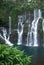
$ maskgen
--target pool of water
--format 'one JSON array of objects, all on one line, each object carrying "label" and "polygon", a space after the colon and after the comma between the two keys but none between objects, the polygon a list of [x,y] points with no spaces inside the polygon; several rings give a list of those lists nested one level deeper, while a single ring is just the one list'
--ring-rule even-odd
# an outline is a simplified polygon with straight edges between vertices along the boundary
[{"label": "pool of water", "polygon": [[37,47],[30,47],[22,46],[18,46],[20,50],[25,50],[25,52],[27,55],[31,55],[32,56],[31,63],[28,65],[44,65],[44,47],[39,47],[41,46]]}]

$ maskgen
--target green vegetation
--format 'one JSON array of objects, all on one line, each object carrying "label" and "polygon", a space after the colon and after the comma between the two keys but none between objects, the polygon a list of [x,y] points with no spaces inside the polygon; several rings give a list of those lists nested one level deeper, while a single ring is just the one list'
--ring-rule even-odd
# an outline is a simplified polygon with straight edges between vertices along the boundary
[{"label": "green vegetation", "polygon": [[0,44],[0,65],[26,65],[30,64],[31,60],[31,56],[28,56],[24,54],[24,51],[17,50],[19,49],[16,47],[10,47],[4,44]]},{"label": "green vegetation", "polygon": [[[30,12],[34,10],[34,8],[40,8],[42,10],[42,12],[44,14],[44,0],[41,1],[41,0],[36,0],[36,1],[35,0],[32,0],[30,2],[24,2],[24,3],[23,2],[6,1],[6,0],[3,1],[3,0],[0,0],[0,22],[3,23],[4,25],[8,26],[9,19],[8,18],[10,16],[12,17],[12,27],[14,27],[15,23],[17,23],[17,21],[18,19],[17,19],[18,18],[17,16],[21,14],[24,14],[24,12],[30,11]],[[44,16],[44,15],[43,16]]]}]

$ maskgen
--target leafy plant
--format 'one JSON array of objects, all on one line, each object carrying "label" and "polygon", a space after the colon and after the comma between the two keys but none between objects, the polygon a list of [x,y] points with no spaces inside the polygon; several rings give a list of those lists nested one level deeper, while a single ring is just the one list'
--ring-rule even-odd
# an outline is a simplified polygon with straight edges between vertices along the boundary
[{"label": "leafy plant", "polygon": [[19,49],[16,47],[10,47],[6,45],[2,44],[0,44],[0,65],[28,65],[31,61],[31,56],[28,56],[24,54],[24,51],[17,50]]}]

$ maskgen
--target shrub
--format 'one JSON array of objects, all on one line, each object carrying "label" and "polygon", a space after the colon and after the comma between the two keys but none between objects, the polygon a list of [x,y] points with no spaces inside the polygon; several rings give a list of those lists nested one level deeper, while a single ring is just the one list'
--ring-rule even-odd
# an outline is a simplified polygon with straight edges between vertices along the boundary
[{"label": "shrub", "polygon": [[31,62],[30,59],[31,61],[31,56],[28,56],[24,54],[24,51],[20,51],[17,47],[10,47],[6,45],[2,44],[0,44],[0,65],[27,65]]}]

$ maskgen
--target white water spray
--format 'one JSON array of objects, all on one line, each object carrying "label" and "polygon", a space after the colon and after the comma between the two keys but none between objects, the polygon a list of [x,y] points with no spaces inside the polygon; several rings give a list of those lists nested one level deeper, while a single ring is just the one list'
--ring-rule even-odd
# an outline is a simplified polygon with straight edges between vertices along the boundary
[{"label": "white water spray", "polygon": [[22,16],[18,16],[19,21],[18,24],[18,43],[16,44],[21,45],[22,44],[22,40],[23,28],[24,27],[23,23]]},{"label": "white water spray", "polygon": [[44,18],[42,23],[43,35],[43,47],[44,45]]},{"label": "white water spray", "polygon": [[13,46],[13,45],[9,40],[9,35],[7,38],[7,32],[5,28],[4,27],[2,31],[3,33],[3,37],[0,33],[0,38],[1,38],[6,42],[4,43],[10,45],[8,46]]},{"label": "white water spray", "polygon": [[37,30],[38,22],[41,17],[41,10],[40,9],[38,10],[34,10],[34,20],[33,20],[31,29],[30,34],[30,39],[29,46],[38,46],[37,34]]}]

